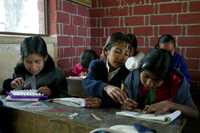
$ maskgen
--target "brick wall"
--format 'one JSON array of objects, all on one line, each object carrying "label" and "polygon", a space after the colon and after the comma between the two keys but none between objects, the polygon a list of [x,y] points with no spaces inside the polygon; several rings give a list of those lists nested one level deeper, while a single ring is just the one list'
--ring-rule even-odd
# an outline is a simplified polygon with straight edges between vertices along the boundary
[{"label": "brick wall", "polygon": [[80,54],[83,50],[83,49],[91,47],[90,46],[90,25],[89,8],[69,1],[67,0],[50,0],[49,2],[49,6],[50,14],[49,12],[50,24],[50,35],[52,36],[56,36],[57,40],[58,60],[57,59],[58,66],[62,68],[65,71],[66,75],[69,71],[74,65],[75,64],[79,62],[79,58]]},{"label": "brick wall", "polygon": [[155,45],[159,36],[166,33],[173,34],[177,41],[177,49],[185,58],[188,64],[190,72],[192,76],[192,80],[196,82],[200,82],[200,1],[198,0],[159,0],[92,0],[92,9],[66,0],[49,0],[50,10],[50,34],[57,37],[58,57],[58,65],[67,73],[70,68],[76,63],[79,62],[79,56],[82,50],[87,47],[91,47],[95,49],[99,52],[101,48],[104,44],[107,36],[114,32],[119,31],[127,33],[131,32],[137,35],[140,50],[146,52]]},{"label": "brick wall", "polygon": [[177,50],[184,56],[189,67],[189,70],[192,76],[193,81],[200,81],[200,0],[183,0],[179,1],[171,0],[93,0],[93,6],[90,10],[91,20],[91,34],[92,40],[98,40],[97,44],[101,46],[105,43],[105,38],[113,32],[118,31],[135,33],[138,39],[139,43],[139,49],[145,52],[150,48],[154,46],[159,36],[166,33],[172,34],[176,38],[177,42]]}]

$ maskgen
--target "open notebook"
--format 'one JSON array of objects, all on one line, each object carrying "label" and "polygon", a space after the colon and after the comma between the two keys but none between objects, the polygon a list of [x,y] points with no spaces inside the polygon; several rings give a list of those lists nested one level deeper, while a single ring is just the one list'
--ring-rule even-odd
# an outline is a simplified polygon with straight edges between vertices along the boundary
[{"label": "open notebook", "polygon": [[67,98],[57,98],[53,99],[53,102],[65,105],[75,107],[85,107],[85,99],[81,98],[78,98],[71,97]]},{"label": "open notebook", "polygon": [[45,100],[49,98],[43,94],[37,92],[37,90],[33,89],[29,90],[13,90],[9,92],[7,98],[6,96],[6,100],[11,101],[32,101]]},{"label": "open notebook", "polygon": [[181,115],[181,112],[178,110],[173,112],[172,113],[160,115],[150,114],[143,113],[139,112],[127,111],[116,112],[116,116],[117,115],[132,117],[138,119],[140,119],[150,121],[159,123],[168,124],[172,122],[174,120],[179,116]]}]

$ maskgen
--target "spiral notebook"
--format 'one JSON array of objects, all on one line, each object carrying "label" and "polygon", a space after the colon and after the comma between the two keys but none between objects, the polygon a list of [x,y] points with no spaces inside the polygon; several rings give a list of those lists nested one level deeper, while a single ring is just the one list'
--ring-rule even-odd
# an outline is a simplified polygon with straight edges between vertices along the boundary
[{"label": "spiral notebook", "polygon": [[140,119],[154,122],[159,123],[168,124],[175,120],[175,119],[181,115],[181,111],[178,110],[173,112],[172,113],[160,115],[150,114],[148,114],[140,112],[126,111],[116,112],[116,116],[117,115],[132,117],[138,119]]},{"label": "spiral notebook", "polygon": [[37,90],[32,89],[30,90],[13,90],[9,92],[7,98],[6,96],[6,100],[11,101],[34,101],[45,100],[49,98],[43,94],[38,92]]}]

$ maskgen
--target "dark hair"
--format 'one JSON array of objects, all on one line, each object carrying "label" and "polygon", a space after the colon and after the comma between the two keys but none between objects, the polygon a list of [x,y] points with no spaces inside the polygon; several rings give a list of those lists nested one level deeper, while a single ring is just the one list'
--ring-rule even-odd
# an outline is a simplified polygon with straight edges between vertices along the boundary
[{"label": "dark hair", "polygon": [[148,71],[152,73],[157,77],[163,80],[167,80],[169,77],[170,71],[171,55],[168,51],[161,49],[157,49],[155,48],[151,50],[144,58],[141,65],[141,71],[145,71],[144,70]]},{"label": "dark hair", "polygon": [[137,40],[135,35],[130,33],[128,34],[126,34],[126,40],[129,45],[128,47],[131,48],[133,48],[137,49]]},{"label": "dark hair", "polygon": [[108,42],[104,48],[104,50],[109,50],[118,43],[125,43],[126,45],[126,36],[121,32],[116,32],[112,34],[110,38],[110,40],[108,40]]},{"label": "dark hair", "polygon": [[88,49],[84,50],[84,51],[80,56],[80,63],[84,68],[88,68],[91,61],[95,59],[99,58],[95,51],[91,49]]},{"label": "dark hair", "polygon": [[174,48],[175,46],[175,39],[172,35],[168,34],[166,34],[162,35],[159,39],[158,42],[155,47],[158,48],[159,48],[159,46],[162,42],[162,44],[169,43],[170,42],[174,44]]},{"label": "dark hair", "polygon": [[25,38],[22,42],[21,45],[21,56],[23,60],[24,58],[30,56],[28,55],[33,54],[35,53],[41,55],[42,57],[46,57],[48,54],[47,47],[45,42],[41,36],[37,35],[36,36],[30,37]]}]

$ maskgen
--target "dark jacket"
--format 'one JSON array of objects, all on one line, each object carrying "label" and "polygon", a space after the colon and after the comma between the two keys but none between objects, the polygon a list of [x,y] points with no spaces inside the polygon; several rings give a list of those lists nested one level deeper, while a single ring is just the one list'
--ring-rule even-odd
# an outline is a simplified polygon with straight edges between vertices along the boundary
[{"label": "dark jacket", "polygon": [[85,93],[89,96],[98,97],[102,99],[103,105],[101,106],[107,107],[111,107],[120,106],[114,102],[106,93],[104,90],[104,88],[107,84],[112,85],[119,87],[121,86],[121,82],[124,81],[129,72],[125,67],[124,64],[115,76],[109,81],[108,80],[108,71],[105,62],[101,60],[94,60],[90,63],[89,67],[88,72],[86,79],[83,80],[83,86]]},{"label": "dark jacket", "polygon": [[[127,93],[129,97],[137,102],[141,99],[139,95],[140,89],[140,84],[141,86],[140,79],[140,73],[138,69],[133,71],[127,76],[127,77],[125,81],[125,86]],[[177,70],[177,75],[181,76],[182,81],[181,79],[180,87],[178,88],[175,96],[172,96],[172,99],[175,103],[182,104],[190,106],[192,106],[193,102],[190,92],[190,85],[184,76],[182,76]],[[170,85],[173,83],[168,83],[170,87]],[[138,104],[142,104],[144,103],[140,103]],[[170,89],[175,89],[173,88],[172,88]]]},{"label": "dark jacket", "polygon": [[[52,96],[51,94],[50,98],[61,97],[65,97],[68,95],[67,92],[67,81],[64,74],[60,69],[56,68],[52,58],[49,56],[42,71],[37,75],[36,76],[36,89],[42,86],[48,86],[48,87],[52,92]],[[14,71],[13,78],[11,79],[6,79],[3,83],[3,94],[5,94],[11,90],[11,83],[14,79],[18,77],[22,77],[25,81],[28,79],[30,79],[33,75],[26,70],[24,64],[22,63],[18,63],[15,68]]]}]

